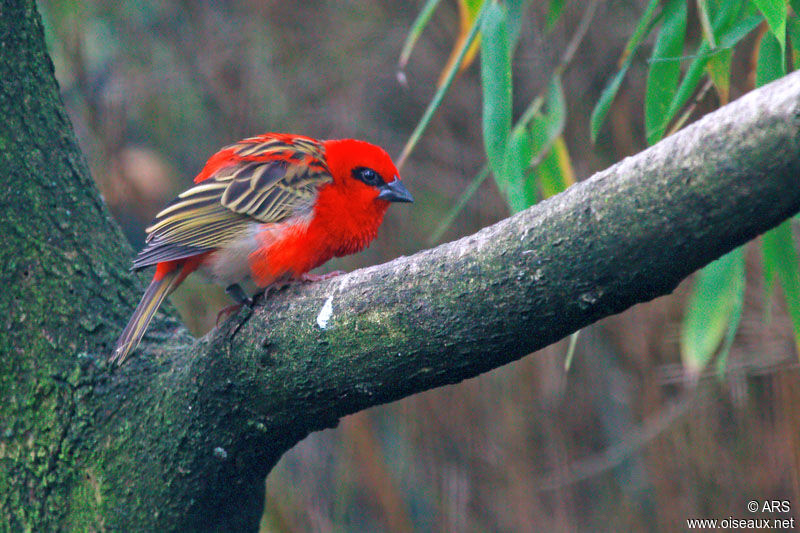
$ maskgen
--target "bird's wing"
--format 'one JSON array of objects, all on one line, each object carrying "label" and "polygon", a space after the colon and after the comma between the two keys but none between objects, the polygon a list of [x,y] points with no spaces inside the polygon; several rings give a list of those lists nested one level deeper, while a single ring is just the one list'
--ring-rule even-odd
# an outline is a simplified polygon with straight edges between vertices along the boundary
[{"label": "bird's wing", "polygon": [[202,180],[193,187],[181,194],[158,215],[147,230],[147,244],[134,261],[133,268],[137,270],[164,261],[170,261],[192,256],[223,246],[245,233],[252,223],[276,223],[290,218],[310,215],[320,187],[334,181],[326,165],[320,144],[308,138],[282,135],[265,135],[245,140],[225,148],[212,157],[198,178]]}]

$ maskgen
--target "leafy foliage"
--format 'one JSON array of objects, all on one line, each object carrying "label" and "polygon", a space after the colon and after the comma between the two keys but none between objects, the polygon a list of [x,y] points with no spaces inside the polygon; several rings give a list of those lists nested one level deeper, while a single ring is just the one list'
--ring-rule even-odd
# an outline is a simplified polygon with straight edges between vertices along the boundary
[{"label": "leafy foliage", "polygon": [[[781,0],[698,0],[696,10],[690,11],[686,0],[649,0],[621,54],[618,70],[609,80],[594,107],[590,121],[590,136],[596,141],[638,51],[655,32],[654,42],[648,63],[646,92],[644,102],[644,132],[649,145],[680,128],[689,118],[694,108],[693,97],[701,99],[709,88],[713,88],[721,105],[729,101],[732,60],[736,50],[743,47],[744,39],[759,27],[769,29],[760,31],[757,42],[756,87],[785,75],[789,40],[792,66],[800,64],[800,2]],[[488,169],[513,213],[567,188],[574,181],[567,144],[561,135],[567,118],[560,76],[565,64],[553,71],[546,92],[533,100],[520,118],[513,122],[512,60],[526,1],[461,1],[462,24],[465,16],[481,29],[481,78],[483,94],[482,129]],[[740,249],[708,266],[699,274],[694,292],[690,296],[681,334],[681,350],[686,369],[697,374],[718,354],[718,368],[724,371],[724,361],[739,324],[745,284],[744,251]],[[780,280],[794,326],[797,343],[800,347],[800,275],[789,224],[765,235],[763,249],[765,283],[769,291],[774,275]],[[433,235],[437,240],[488,173],[480,172]],[[551,31],[562,15],[566,2],[550,0],[546,13],[546,29]],[[687,28],[691,23],[700,28],[699,38],[687,42]],[[688,18],[691,11],[697,18],[693,21]]]},{"label": "leafy foliage", "polygon": [[[595,108],[591,128],[592,138],[596,138],[632,59],[632,53],[640,41],[636,39],[655,21],[661,24],[650,59],[645,102],[645,130],[648,143],[653,144],[669,133],[668,127],[675,121],[673,130],[681,126],[688,117],[691,107],[677,122],[678,113],[684,110],[705,76],[716,91],[721,103],[728,102],[733,53],[747,35],[761,25],[767,24],[770,31],[763,31],[759,37],[755,74],[756,86],[764,85],[786,74],[786,42],[787,32],[795,51],[800,40],[800,25],[796,13],[791,13],[786,0],[756,0],[752,5],[743,1],[699,1],[697,12],[702,33],[693,53],[686,54],[686,2],[678,0],[649,3],[623,55],[624,61]],[[703,269],[698,276],[688,303],[681,333],[681,350],[686,369],[696,375],[711,361],[724,339],[725,343],[718,357],[718,369],[723,370],[727,353],[739,324],[745,284],[744,251],[740,248]],[[764,235],[763,249],[765,284],[769,288],[776,273],[780,279],[794,327],[796,342],[800,347],[800,274],[790,224],[786,224]],[[691,59],[682,76],[682,61]],[[654,15],[656,7],[660,8],[659,16]],[[764,297],[771,295],[768,288]]]}]

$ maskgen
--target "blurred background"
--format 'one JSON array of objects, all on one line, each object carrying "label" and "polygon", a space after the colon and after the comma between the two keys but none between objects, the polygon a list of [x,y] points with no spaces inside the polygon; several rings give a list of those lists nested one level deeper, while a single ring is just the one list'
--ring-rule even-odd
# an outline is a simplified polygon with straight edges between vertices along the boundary
[{"label": "blurred background", "polygon": [[[695,381],[684,374],[679,349],[679,330],[692,280],[685,282],[671,295],[633,308],[582,331],[569,373],[564,372],[566,340],[480,377],[346,417],[337,428],[313,434],[285,455],[268,478],[262,531],[459,531],[684,530],[686,518],[786,518],[790,515],[748,514],[747,500],[791,499],[793,516],[799,516],[800,385],[793,333],[781,296],[765,297],[761,277],[749,274],[743,314],[724,375],[704,371]],[[160,208],[185,188],[215,149],[247,136],[268,131],[294,132],[321,138],[358,137],[381,145],[397,156],[436,91],[437,81],[460,34],[459,2],[443,0],[421,36],[405,70],[406,84],[398,82],[397,63],[401,47],[424,1],[330,2],[119,0],[40,0],[39,5],[65,103],[99,189],[136,250],[143,245],[144,227]],[[485,164],[481,127],[481,85],[477,63],[462,71],[400,173],[417,202],[390,210],[375,243],[363,253],[329,263],[321,271],[359,268],[430,247],[432,234]],[[563,134],[577,181],[645,147],[642,112],[647,65],[644,57],[636,58],[595,144],[589,139],[589,117],[647,1],[602,1],[563,78],[567,119]],[[514,64],[514,117],[544,89],[583,13],[585,2],[566,2],[562,17],[546,32],[548,2],[532,2],[524,13]],[[452,240],[506,217],[509,207],[493,180],[485,180],[437,242]],[[222,292],[192,280],[171,299],[195,334],[204,334],[213,324],[218,310],[229,303]],[[731,100],[753,88],[751,53],[734,55]],[[720,104],[712,91],[697,101],[694,117]],[[748,273],[758,270],[759,254],[751,248],[746,255]],[[701,32],[690,16],[689,36]]]}]

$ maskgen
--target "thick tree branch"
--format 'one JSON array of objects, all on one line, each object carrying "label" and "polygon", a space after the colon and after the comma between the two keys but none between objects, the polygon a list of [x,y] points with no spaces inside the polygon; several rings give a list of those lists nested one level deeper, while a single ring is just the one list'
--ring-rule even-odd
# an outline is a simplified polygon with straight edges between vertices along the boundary
[{"label": "thick tree branch", "polygon": [[345,414],[444,384],[457,382],[514,360],[551,343],[599,319],[669,292],[694,270],[751,239],[795,213],[800,205],[800,72],[750,94],[653,147],[610,168],[550,200],[463,239],[421,253],[310,286],[295,287],[269,298],[234,336],[234,321],[191,354],[196,367],[208,365],[217,376],[242,370],[254,379],[245,395],[251,416],[270,417],[270,434],[290,431],[299,435],[330,425]]},{"label": "thick tree branch", "polygon": [[0,307],[9,324],[0,334],[0,413],[0,480],[0,516],[10,529],[92,529],[149,530],[254,528],[260,514],[264,476],[281,455],[308,432],[333,425],[345,414],[444,384],[456,382],[522,357],[598,319],[670,291],[690,272],[791,216],[800,206],[800,73],[754,92],[646,151],[624,161],[544,203],[461,240],[322,283],[290,287],[264,301],[250,318],[239,315],[196,344],[171,319],[160,316],[141,351],[122,369],[112,373],[103,363],[137,296],[125,263],[128,252],[91,185],[57,96],[33,3],[0,2],[0,68],[11,83],[1,86],[0,104],[5,120],[0,156],[8,186],[0,193],[5,207],[0,229],[15,242],[1,251],[3,286]]},{"label": "thick tree branch", "polygon": [[[225,501],[241,501],[240,496],[226,490],[236,482],[255,487],[283,452],[312,430],[333,426],[341,416],[427,389],[462,380],[519,358],[601,318],[669,292],[689,273],[791,216],[800,206],[800,76],[796,74],[752,93],[646,151],[624,161],[544,203],[461,240],[383,265],[360,270],[324,283],[293,287],[267,299],[250,319],[233,320],[192,349],[164,360],[181,374],[169,378],[192,388],[199,438],[192,443],[193,456],[212,495],[226,494]],[[226,461],[201,460],[215,450],[225,450]],[[204,506],[214,507],[213,499],[201,498]],[[233,511],[218,507],[219,517]]]},{"label": "thick tree branch", "polygon": [[258,380],[247,403],[255,414],[283,417],[279,427],[301,426],[300,434],[330,424],[345,414],[444,384],[456,382],[517,359],[599,319],[669,292],[693,271],[784,220],[800,209],[800,72],[750,94],[648,150],[626,160],[542,204],[460,240],[421,253],[310,286],[295,287],[270,298],[234,337],[229,329],[214,333],[192,358],[233,358]]}]

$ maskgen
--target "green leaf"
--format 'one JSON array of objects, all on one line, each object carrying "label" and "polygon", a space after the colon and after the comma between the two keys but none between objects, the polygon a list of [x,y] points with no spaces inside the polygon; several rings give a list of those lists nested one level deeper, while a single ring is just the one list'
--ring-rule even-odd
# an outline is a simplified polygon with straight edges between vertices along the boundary
[{"label": "green leaf", "polygon": [[800,270],[798,266],[798,258],[794,243],[790,219],[762,236],[762,251],[765,262],[777,275],[780,280],[790,317],[792,322],[796,346],[800,355]]},{"label": "green leaf", "polygon": [[481,79],[483,94],[483,138],[489,166],[498,181],[502,179],[503,166],[503,157],[506,151],[506,144],[511,126],[511,109],[512,91],[511,60],[508,37],[507,16],[505,8],[500,3],[492,3],[485,12],[481,29]]},{"label": "green leaf", "polygon": [[604,122],[623,79],[632,62],[632,54],[625,61],[620,69],[605,87],[592,112],[590,120],[590,132],[592,142],[596,142],[599,131]]},{"label": "green leaf", "polygon": [[786,0],[752,0],[765,17],[772,33],[779,44],[782,57],[785,57],[785,44],[787,11],[787,5]]},{"label": "green leaf", "polygon": [[644,38],[649,34],[653,27],[655,13],[659,3],[659,0],[651,0],[637,23],[637,25],[628,41],[624,50],[624,55],[631,55],[638,47]]},{"label": "green leaf", "polygon": [[664,8],[664,21],[658,34],[652,53],[650,67],[647,78],[647,87],[645,101],[645,131],[648,144],[655,144],[663,137],[667,124],[664,119],[678,85],[680,78],[681,70],[680,61],[683,51],[686,30],[687,10],[687,4],[685,0],[669,0]]},{"label": "green leaf", "polygon": [[550,32],[553,28],[560,18],[563,12],[565,5],[564,0],[550,0],[547,11],[546,18],[546,23],[545,28],[546,32]]},{"label": "green leaf", "polygon": [[[712,50],[708,42],[704,41],[699,45],[694,58],[678,88],[666,114],[665,123],[669,124],[675,116],[684,106],[692,95],[698,84],[711,57]],[[721,34],[718,39],[718,54],[726,49],[731,48],[754,29],[762,20],[761,16],[755,15],[747,17],[728,29],[718,32]],[[715,29],[729,19],[728,12],[719,12],[713,21]]]},{"label": "green leaf", "polygon": [[590,131],[592,142],[596,141],[599,131],[603,124],[624,77],[631,64],[635,52],[643,38],[647,36],[653,27],[654,16],[660,0],[651,0],[638,22],[634,31],[627,43],[623,53],[624,59],[619,70],[611,79],[604,89],[592,112],[590,123]]},{"label": "green leaf", "polygon": [[680,339],[681,353],[684,366],[690,374],[697,375],[709,362],[729,328],[739,291],[744,285],[744,258],[743,247],[736,249],[708,265],[697,274],[693,291],[689,298],[681,329]]},{"label": "green leaf", "polygon": [[505,195],[511,212],[515,213],[524,210],[535,203],[535,197],[527,194],[525,185],[528,168],[532,156],[531,147],[531,138],[526,128],[522,127],[515,127],[510,136],[504,158],[504,166],[501,174],[502,178],[497,180],[500,189]]},{"label": "green leaf", "polygon": [[707,65],[711,57],[709,53],[711,50],[710,45],[705,41],[700,44],[695,55],[695,56],[677,90],[664,117],[664,122],[665,126],[671,122],[692,96],[704,73]]},{"label": "green leaf", "polygon": [[483,6],[485,0],[459,0],[460,3],[462,3],[471,16],[475,17],[479,12]]},{"label": "green leaf", "polygon": [[558,75],[554,75],[550,81],[546,98],[547,111],[546,115],[534,114],[529,121],[529,128],[531,137],[532,157],[530,164],[533,168],[533,179],[529,179],[526,185],[526,195],[530,200],[538,196],[537,185],[541,191],[541,197],[546,198],[564,190],[574,182],[570,160],[562,135],[566,118],[566,107],[561,80]]},{"label": "green leaf", "polygon": [[729,103],[731,65],[732,63],[733,49],[724,49],[711,56],[706,66],[706,71],[717,92],[721,106]]},{"label": "green leaf", "polygon": [[753,30],[758,26],[762,19],[759,15],[752,14],[744,18],[734,25],[727,29],[721,32],[721,35],[719,39],[718,47],[723,49],[732,48],[737,44]]},{"label": "green leaf", "polygon": [[[546,97],[547,113],[543,116],[537,113],[530,120],[533,149],[533,159],[532,164],[536,165],[541,158],[550,150],[554,141],[563,131],[566,119],[566,105],[560,76],[554,75],[550,81]],[[521,121],[522,125],[527,121]]]},{"label": "green leaf", "polygon": [[[791,45],[791,58],[793,69],[800,69],[800,18],[793,16],[787,20],[787,31]],[[799,4],[800,0],[797,0]]]},{"label": "green leaf", "polygon": [[518,42],[524,13],[530,1],[531,0],[506,0],[508,23],[508,37],[510,49],[512,54],[515,49]]},{"label": "green leaf", "polygon": [[[548,198],[565,190],[574,183],[574,177],[570,157],[563,138],[560,136],[556,138],[547,154],[536,168],[534,172],[535,180],[529,180],[529,186],[532,190],[534,184],[538,183],[540,193],[542,198]],[[528,196],[532,196],[533,192],[528,192]]]},{"label": "green leaf", "polygon": [[704,40],[710,44],[712,49],[716,47],[716,41],[713,28],[710,22],[708,14],[709,11],[708,6],[705,0],[698,0],[697,2],[698,16],[700,23]]},{"label": "green leaf", "polygon": [[744,304],[744,297],[746,282],[744,271],[742,271],[742,275],[736,277],[733,289],[733,300],[731,314],[727,331],[716,361],[716,371],[719,376],[722,376],[726,367],[728,356],[740,324],[742,316]]},{"label": "green leaf", "polygon": [[554,75],[551,79],[548,87],[547,98],[548,139],[554,138],[563,132],[566,119],[566,103],[564,95],[563,87],[560,76]]},{"label": "green leaf", "polygon": [[428,0],[413,23],[402,49],[398,63],[400,69],[403,69],[407,63],[416,42],[424,29],[427,25],[440,0]]},{"label": "green leaf", "polygon": [[583,330],[579,330],[570,335],[570,339],[564,363],[564,371],[567,372],[569,371],[574,355],[576,346],[580,333]]},{"label": "green leaf", "polygon": [[[746,6],[746,2],[725,0],[715,0],[704,3],[711,17],[711,30],[715,39],[712,44],[716,44],[717,47],[721,46],[717,39],[736,21],[740,19],[742,15],[742,8]],[[754,7],[751,14],[757,14]]]},{"label": "green leaf", "polygon": [[762,86],[782,77],[786,74],[784,58],[779,42],[772,33],[764,33],[760,42],[758,50],[758,58],[756,68],[756,87]]}]

